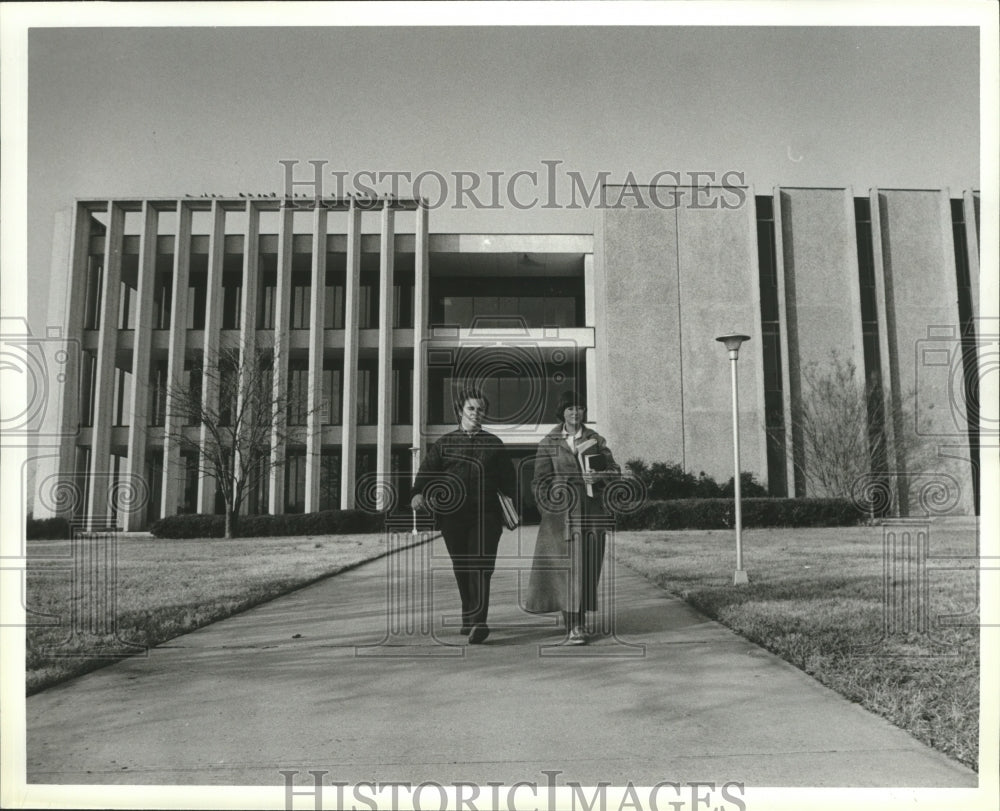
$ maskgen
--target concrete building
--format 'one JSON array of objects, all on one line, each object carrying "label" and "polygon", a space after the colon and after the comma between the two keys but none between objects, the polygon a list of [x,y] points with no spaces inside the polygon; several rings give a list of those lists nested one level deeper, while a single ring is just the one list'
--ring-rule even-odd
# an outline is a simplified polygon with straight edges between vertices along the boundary
[{"label": "concrete building", "polygon": [[[271,354],[275,390],[289,393],[289,437],[271,450],[278,464],[246,502],[245,511],[279,513],[355,506],[359,480],[370,475],[407,481],[413,457],[453,425],[450,393],[459,381],[479,383],[491,399],[490,429],[500,433],[517,459],[529,459],[538,440],[553,424],[552,408],[561,391],[574,387],[588,395],[591,424],[607,436],[619,460],[670,461],[725,481],[732,473],[728,361],[715,336],[734,330],[750,335],[739,360],[743,465],[778,495],[815,495],[797,416],[803,411],[804,370],[830,368],[833,352],[898,403],[916,393],[914,420],[871,418],[887,441],[881,472],[902,476],[901,508],[936,475],[947,491],[946,511],[970,513],[976,509],[977,424],[964,403],[975,374],[974,334],[978,283],[979,196],[971,191],[873,189],[862,196],[847,188],[720,189],[605,187],[592,232],[568,234],[435,233],[432,212],[410,200],[345,200],[214,198],[79,200],[54,239],[53,291],[64,285],[65,338],[79,347],[78,362],[66,363],[51,417],[61,438],[38,482],[35,516],[58,512],[116,519],[125,529],[140,529],[161,515],[219,510],[215,485],[173,438],[182,429],[168,405],[167,389],[222,347]],[[908,432],[934,444],[934,470],[907,471]],[[121,499],[122,481],[142,482],[147,498]],[[62,501],[40,492],[75,482],[77,498]]]}]

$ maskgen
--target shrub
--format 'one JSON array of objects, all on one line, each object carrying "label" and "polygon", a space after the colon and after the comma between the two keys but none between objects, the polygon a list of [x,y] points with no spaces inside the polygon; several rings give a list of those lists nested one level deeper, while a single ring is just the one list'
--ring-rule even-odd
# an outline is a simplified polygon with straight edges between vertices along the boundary
[{"label": "shrub", "polygon": [[55,517],[44,519],[35,519],[29,515],[26,521],[26,540],[58,540],[69,539],[71,536],[69,522],[64,517]]},{"label": "shrub", "polygon": [[[721,485],[702,470],[697,477],[681,468],[677,463],[654,462],[650,465],[641,459],[631,459],[625,464],[626,469],[643,482],[649,498],[653,500],[704,498],[733,498],[734,480],[731,476],[726,485]],[[759,483],[751,472],[743,471],[741,475],[741,489],[743,497],[768,497],[767,489]]]},{"label": "shrub", "polygon": [[[861,522],[863,517],[848,499],[745,498],[741,500],[743,527],[812,527],[853,526]],[[734,500],[720,498],[695,499],[651,500],[634,513],[619,516],[617,529],[630,530],[726,529],[734,526]]]},{"label": "shrub", "polygon": [[[319,512],[295,514],[241,516],[237,526],[237,535],[243,537],[314,535],[328,535],[378,532],[383,528],[384,518],[381,514],[355,510],[329,510]],[[169,516],[154,523],[150,529],[154,536],[162,538],[220,538],[224,536],[225,515],[198,515]]]}]

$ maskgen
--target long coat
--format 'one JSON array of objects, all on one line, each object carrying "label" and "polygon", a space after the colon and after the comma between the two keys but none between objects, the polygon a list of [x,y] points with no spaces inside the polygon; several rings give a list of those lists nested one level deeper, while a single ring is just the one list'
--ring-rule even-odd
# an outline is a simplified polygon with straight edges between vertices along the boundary
[{"label": "long coat", "polygon": [[[566,611],[597,610],[597,588],[604,557],[605,532],[588,528],[587,519],[606,517],[601,502],[600,484],[594,484],[594,498],[587,495],[579,460],[564,440],[562,425],[557,425],[539,444],[536,455],[532,488],[541,516],[524,608],[531,613]],[[620,470],[604,438],[585,426],[579,444],[595,438],[597,443],[586,453],[603,456],[606,471]]]}]

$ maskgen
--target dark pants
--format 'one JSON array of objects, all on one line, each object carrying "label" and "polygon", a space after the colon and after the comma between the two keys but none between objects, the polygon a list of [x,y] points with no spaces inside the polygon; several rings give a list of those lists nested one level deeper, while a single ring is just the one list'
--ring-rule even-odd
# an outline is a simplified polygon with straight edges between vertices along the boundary
[{"label": "dark pants", "polygon": [[486,516],[485,521],[477,516],[465,520],[455,517],[442,523],[441,529],[452,564],[462,604],[462,625],[468,626],[486,622],[489,607],[490,583],[494,569],[499,540],[502,533],[502,525],[494,516]]}]

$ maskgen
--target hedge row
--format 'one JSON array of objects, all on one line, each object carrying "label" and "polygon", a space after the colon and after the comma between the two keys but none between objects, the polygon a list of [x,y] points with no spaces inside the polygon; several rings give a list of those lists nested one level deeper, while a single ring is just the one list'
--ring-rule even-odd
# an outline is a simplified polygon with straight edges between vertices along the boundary
[{"label": "hedge row", "polygon": [[[864,518],[849,499],[746,498],[741,500],[743,527],[817,527],[850,526],[859,524]],[[726,529],[734,526],[734,503],[732,499],[678,499],[673,500],[649,501],[634,513],[618,516],[617,529],[626,530]]]},{"label": "hedge row", "polygon": [[[326,535],[380,532],[384,523],[384,515],[358,510],[329,510],[320,512],[297,514],[241,516],[234,534],[244,537],[315,535]],[[162,538],[216,538],[224,536],[225,515],[214,515],[189,514],[171,516],[159,520],[150,527],[152,535]]]},{"label": "hedge row", "polygon": [[70,528],[69,523],[64,517],[55,517],[44,519],[35,519],[29,516],[26,521],[26,540],[61,540],[70,538]]}]

